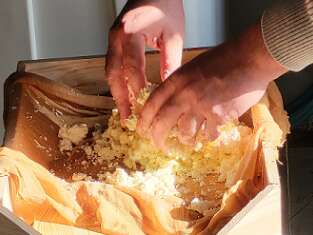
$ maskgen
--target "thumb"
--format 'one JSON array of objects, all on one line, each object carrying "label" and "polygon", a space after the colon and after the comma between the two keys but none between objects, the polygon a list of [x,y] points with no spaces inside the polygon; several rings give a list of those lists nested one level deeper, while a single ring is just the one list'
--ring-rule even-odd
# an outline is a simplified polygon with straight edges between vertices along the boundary
[{"label": "thumb", "polygon": [[160,47],[160,73],[162,81],[163,81],[169,77],[181,64],[183,47],[183,38],[181,35],[177,34],[163,34]]}]

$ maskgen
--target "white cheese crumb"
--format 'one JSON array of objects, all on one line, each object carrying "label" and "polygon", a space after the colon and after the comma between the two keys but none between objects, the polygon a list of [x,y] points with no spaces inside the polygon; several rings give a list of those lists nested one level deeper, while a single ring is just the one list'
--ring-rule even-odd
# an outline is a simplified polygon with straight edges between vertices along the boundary
[{"label": "white cheese crumb", "polygon": [[88,126],[85,124],[76,124],[70,127],[66,126],[66,125],[60,128],[58,135],[59,138],[61,139],[59,143],[59,148],[61,152],[67,151],[71,151],[74,143],[74,145],[76,145],[80,142],[87,136],[88,132]]},{"label": "white cheese crumb", "polygon": [[88,128],[87,124],[76,124],[70,127],[66,126],[61,127],[59,131],[59,138],[70,140],[72,143],[76,145],[86,137],[88,133]]},{"label": "white cheese crumb", "polygon": [[75,181],[80,181],[88,179],[88,175],[84,173],[74,173],[72,176],[72,180]]},{"label": "white cheese crumb", "polygon": [[111,175],[107,175],[109,182],[114,182],[115,184],[127,187],[132,187],[142,191],[148,194],[162,197],[167,196],[172,196],[176,195],[177,197],[180,193],[176,190],[176,179],[175,174],[173,168],[177,163],[171,160],[166,167],[150,172],[146,172],[136,171],[129,175],[125,170],[121,168],[117,168],[115,172]]}]

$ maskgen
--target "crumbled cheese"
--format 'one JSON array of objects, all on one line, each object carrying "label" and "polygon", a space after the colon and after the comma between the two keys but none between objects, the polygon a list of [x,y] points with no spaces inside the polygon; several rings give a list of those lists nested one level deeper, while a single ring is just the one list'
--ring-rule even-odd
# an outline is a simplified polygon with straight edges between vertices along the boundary
[{"label": "crumbled cheese", "polygon": [[59,142],[59,148],[61,152],[70,151],[72,150],[73,146],[72,147],[72,142],[70,140],[66,139],[61,139]]},{"label": "crumbled cheese", "polygon": [[84,147],[84,150],[87,156],[91,156],[93,154],[93,150],[91,146],[88,146]]},{"label": "crumbled cheese", "polygon": [[121,168],[117,168],[113,174],[106,174],[106,181],[115,184],[127,187],[131,187],[152,195],[161,197],[168,196],[179,196],[180,192],[176,188],[176,179],[175,174],[173,169],[176,164],[176,161],[172,161],[167,164],[167,166],[154,171],[148,172],[136,171],[130,174],[128,174],[126,170]]},{"label": "crumbled cheese", "polygon": [[[132,114],[126,122],[126,127],[121,126],[118,110],[113,110],[112,115],[108,123],[108,128],[104,131],[99,131],[98,127],[92,134],[92,140],[89,144],[79,145],[82,140],[87,136],[88,130],[87,125],[82,124],[61,128],[59,134],[61,151],[71,151],[73,146],[80,147],[87,156],[88,162],[81,165],[98,164],[105,166],[104,170],[98,172],[97,179],[107,183],[136,188],[146,193],[160,197],[173,196],[183,197],[189,195],[185,202],[189,209],[195,210],[204,215],[215,213],[221,202],[222,196],[226,189],[232,185],[235,172],[239,168],[239,163],[245,152],[247,140],[251,139],[252,132],[250,128],[239,123],[229,123],[219,128],[219,137],[214,141],[206,143],[198,142],[194,147],[182,145],[177,139],[177,130],[173,129],[167,141],[170,150],[165,153],[155,147],[151,141],[140,136],[136,132],[137,118],[139,113],[154,87],[152,86],[143,90],[140,94],[136,104],[132,108]],[[209,174],[215,174],[218,181],[225,184],[225,188],[219,190],[208,187],[204,182]],[[74,173],[72,180],[84,180],[91,178],[85,174]],[[183,184],[189,180],[199,187],[196,191]],[[205,198],[213,195],[211,191],[214,191],[215,203]]]},{"label": "crumbled cheese", "polygon": [[61,140],[60,139],[59,147],[61,152],[67,151],[71,151],[74,143],[74,145],[76,145],[80,142],[87,136],[88,132],[88,126],[85,124],[76,124],[74,125],[69,127],[65,125],[66,126],[61,127],[59,131],[58,136]]},{"label": "crumbled cheese", "polygon": [[86,174],[82,173],[74,173],[72,176],[72,180],[75,181],[81,181],[83,180],[87,181],[92,179],[91,177]]},{"label": "crumbled cheese", "polygon": [[194,147],[194,151],[197,152],[198,152],[202,149],[203,145],[201,142],[197,142]]},{"label": "crumbled cheese", "polygon": [[59,138],[66,139],[70,140],[72,143],[77,145],[80,142],[87,136],[88,132],[88,128],[87,124],[76,124],[70,127],[66,126],[66,125],[60,128],[59,133]]}]

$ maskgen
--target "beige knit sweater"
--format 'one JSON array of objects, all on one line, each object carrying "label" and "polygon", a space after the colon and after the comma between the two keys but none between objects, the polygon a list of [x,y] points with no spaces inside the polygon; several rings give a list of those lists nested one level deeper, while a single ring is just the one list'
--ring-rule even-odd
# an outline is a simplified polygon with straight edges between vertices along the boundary
[{"label": "beige knit sweater", "polygon": [[263,37],[266,45],[273,58],[277,60],[281,64],[290,70],[295,71],[301,70],[305,67],[313,62],[313,0],[282,0],[277,2],[274,6],[264,12],[262,22]]}]

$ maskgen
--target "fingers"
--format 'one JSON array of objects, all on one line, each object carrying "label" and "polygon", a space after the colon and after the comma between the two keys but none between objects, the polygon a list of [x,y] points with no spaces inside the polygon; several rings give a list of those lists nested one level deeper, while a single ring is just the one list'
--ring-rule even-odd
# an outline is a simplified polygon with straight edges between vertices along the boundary
[{"label": "fingers", "polygon": [[123,74],[129,89],[135,98],[139,94],[140,90],[144,88],[146,82],[145,71],[145,41],[143,36],[138,34],[132,35],[125,35],[123,43]]},{"label": "fingers", "polygon": [[144,88],[146,82],[145,73],[145,42],[143,36],[138,34],[134,35],[127,35],[120,29],[113,29],[110,34],[109,39],[109,47],[106,59],[106,76],[113,96],[120,114],[122,120],[127,118],[130,114],[131,110],[130,109],[131,101],[134,100],[142,88]]},{"label": "fingers", "polygon": [[162,149],[166,149],[165,142],[172,128],[177,125],[179,133],[178,137],[179,141],[185,144],[193,144],[196,138],[202,141],[215,140],[219,134],[217,127],[226,122],[223,118],[217,114],[215,109],[208,103],[203,109],[199,105],[203,96],[203,84],[201,87],[201,81],[197,81],[189,80],[185,77],[179,77],[180,70],[168,79],[153,93],[144,106],[139,120],[137,129],[141,135],[145,135],[149,131],[155,144]]},{"label": "fingers", "polygon": [[108,81],[110,88],[112,94],[115,101],[120,114],[122,120],[127,118],[130,114],[130,105],[128,96],[129,96],[126,82],[123,76],[123,65],[122,52],[123,54],[122,44],[117,31],[111,31],[109,37],[109,45],[106,58],[106,77]]},{"label": "fingers", "polygon": [[170,132],[177,123],[177,122],[179,118],[184,112],[184,106],[173,103],[168,102],[161,108],[154,120],[151,127],[151,135],[152,139],[156,146],[160,148],[161,149],[166,150],[166,144],[165,142]]},{"label": "fingers", "polygon": [[190,113],[186,113],[182,115],[178,121],[177,125],[178,129],[178,138],[181,143],[185,144],[190,145],[194,144],[195,138],[199,130],[202,123],[204,122],[205,118],[201,115],[197,114],[194,112]]},{"label": "fingers", "polygon": [[155,8],[149,8],[151,9],[143,8],[135,8],[125,14],[121,20],[124,25],[124,30],[125,34],[135,34],[140,32],[142,34],[151,36],[151,33],[159,33],[163,31],[165,26],[163,22],[164,17],[164,13],[162,10]]},{"label": "fingers", "polygon": [[173,129],[177,124],[178,130],[178,140],[183,144],[187,145],[191,145],[195,144],[196,139],[202,142],[213,141],[219,136],[218,127],[223,124],[222,120],[217,119],[213,118],[209,118],[205,119],[202,115],[191,112],[187,113],[185,107],[182,105],[178,105],[173,103],[169,104],[168,103],[162,107],[157,115],[154,120],[151,127],[151,135],[152,139],[156,146],[163,150],[167,150],[166,140]]},{"label": "fingers", "polygon": [[154,118],[157,114],[162,106],[174,95],[176,91],[180,91],[182,88],[188,84],[189,80],[185,79],[179,79],[179,76],[175,76],[168,79],[164,82],[152,93],[142,109],[138,122],[137,127],[138,132],[142,135],[145,136],[147,131],[150,127]]},{"label": "fingers", "polygon": [[168,76],[172,74],[176,69],[180,67],[182,58],[183,44],[183,37],[179,34],[169,34],[165,33],[162,35],[162,39],[160,45],[160,72],[161,78],[163,81],[168,78]]},{"label": "fingers", "polygon": [[[185,113],[191,110],[189,100],[191,92],[188,92],[189,89],[184,89],[182,86],[177,93],[166,101],[159,109],[152,123],[151,130],[152,139],[157,146],[163,149],[166,147],[165,142],[169,134],[173,127],[177,125],[179,118]],[[186,124],[188,135],[194,135],[197,131],[198,127],[197,126],[198,119],[201,117],[197,117],[192,114],[187,119],[188,123],[193,117],[197,119],[193,120],[192,119],[190,129],[188,126],[189,124],[184,123],[184,118],[182,124]],[[170,78],[171,80],[164,81],[169,84],[169,81],[176,82],[176,84],[181,84],[182,79],[174,79]]]},{"label": "fingers", "polygon": [[211,141],[215,140],[218,136],[219,134],[218,130],[218,126],[222,125],[223,123],[218,119],[210,117],[206,117],[206,120],[202,123],[199,131],[197,137],[201,142]]}]

